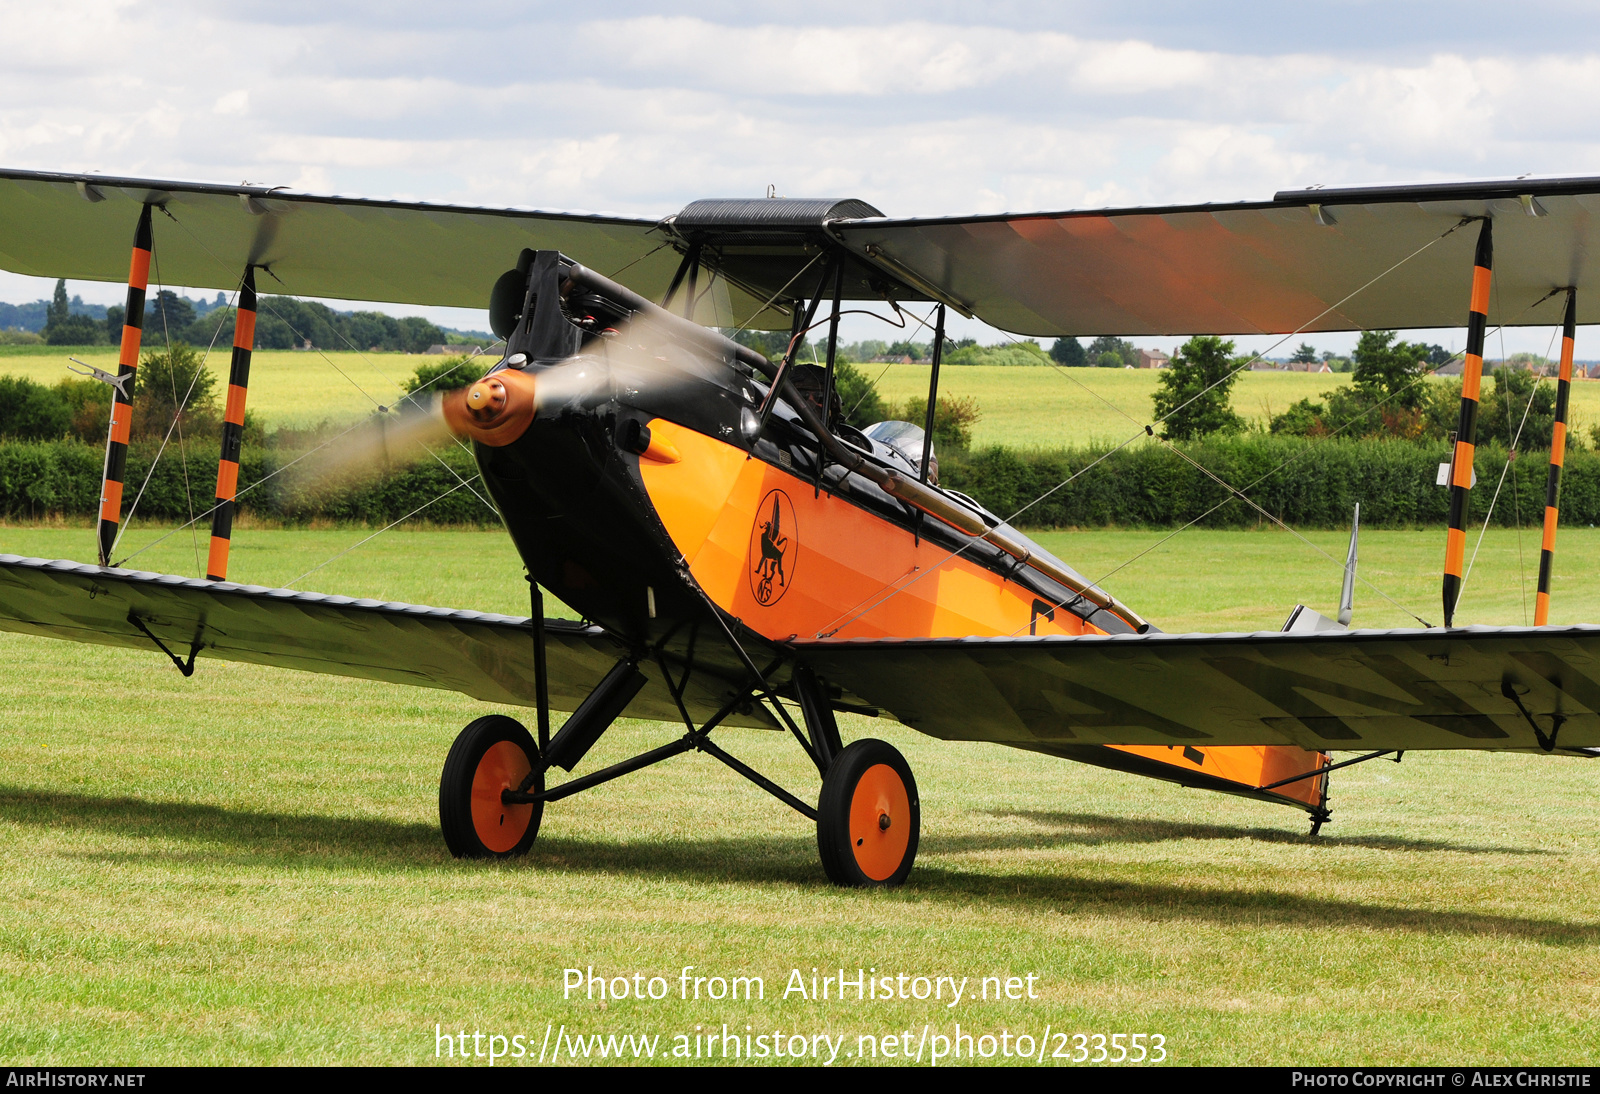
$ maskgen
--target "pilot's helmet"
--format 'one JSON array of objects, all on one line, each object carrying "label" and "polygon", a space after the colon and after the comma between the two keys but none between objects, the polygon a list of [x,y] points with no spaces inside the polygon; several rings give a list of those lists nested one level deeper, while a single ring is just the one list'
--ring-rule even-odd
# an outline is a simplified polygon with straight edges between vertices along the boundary
[{"label": "pilot's helmet", "polygon": [[791,379],[797,391],[824,420],[826,424],[832,425],[841,415],[842,405],[838,390],[832,391],[827,414],[823,414],[823,393],[826,387],[827,373],[822,366],[815,364],[794,364],[791,369]]}]

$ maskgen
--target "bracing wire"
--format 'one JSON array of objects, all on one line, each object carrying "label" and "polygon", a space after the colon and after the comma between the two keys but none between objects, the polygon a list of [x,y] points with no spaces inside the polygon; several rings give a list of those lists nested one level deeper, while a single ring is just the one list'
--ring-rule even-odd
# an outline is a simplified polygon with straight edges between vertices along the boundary
[{"label": "bracing wire", "polygon": [[[1514,497],[1516,489],[1515,473],[1512,468],[1520,439],[1532,406],[1544,379],[1540,376],[1532,389],[1515,434],[1510,436],[1511,448],[1475,544],[1473,553],[1463,576],[1460,593],[1464,593],[1508,472],[1513,475]],[[1504,391],[1507,408],[1507,426],[1509,432],[1511,411],[1509,384]],[[1522,565],[1520,534],[1520,512],[1514,518],[1519,527],[1519,565]],[[1554,346],[1555,334],[1553,329],[1550,342],[1547,346],[1546,359]],[[1525,580],[1524,573],[1524,614],[1526,623]],[[1502,334],[1502,363],[1505,359],[1504,346]],[[1458,593],[1457,607],[1461,602]]]},{"label": "bracing wire", "polygon": [[281,587],[288,588],[380,535],[421,512],[451,494],[467,486],[467,481],[463,480],[439,495],[408,513],[362,539],[286,583]]},{"label": "bracing wire", "polygon": [[[457,488],[466,488],[487,508],[498,517],[499,511],[476,489],[472,486],[472,482],[476,480],[482,476],[475,475],[470,479],[464,477],[452,467],[430,447],[423,445],[424,449],[428,452],[431,457],[448,471],[453,477],[457,479]],[[333,368],[342,376],[352,384],[360,394],[374,404],[379,413],[383,413],[387,412],[387,407],[380,403],[368,392],[352,377],[334,361],[319,347],[315,347],[320,357]],[[402,386],[397,384],[380,369],[368,359],[366,355],[353,345],[346,336],[335,328],[334,333],[354,352],[387,382],[399,389],[403,390]],[[191,231],[182,222],[177,220],[170,212],[163,210],[174,222],[179,224],[195,243],[203,249],[215,261],[221,266],[226,268],[227,264],[222,261],[222,259]],[[267,298],[263,297],[260,302],[261,306],[270,314],[285,324],[297,338],[302,341],[309,342],[307,338],[271,306]],[[321,448],[330,442],[324,442],[324,445],[319,445],[314,449],[281,468],[273,475],[286,469],[290,466]],[[385,531],[394,526],[393,523],[380,531]],[[195,523],[193,518],[186,526],[191,526]],[[238,496],[242,497],[247,491],[241,491]],[[209,512],[213,512],[218,507],[214,506]],[[274,273],[273,277],[281,282]],[[346,430],[346,434],[352,430]],[[357,428],[354,425],[351,429]],[[264,478],[261,482],[267,481]],[[168,538],[164,536],[162,539]],[[475,357],[476,353],[472,355]],[[440,500],[436,498],[435,501]],[[153,546],[153,544],[147,546]]]},{"label": "bracing wire", "polygon": [[[213,332],[212,338],[201,358],[201,368],[196,370],[190,381],[189,387],[186,391],[183,399],[176,407],[173,420],[169,425],[155,456],[152,460],[145,477],[126,516],[121,523],[112,545],[112,553],[116,550],[124,534],[128,531],[143,495],[151,480],[157,465],[172,437],[174,430],[178,430],[180,441],[180,452],[182,452],[182,434],[179,428],[179,420],[183,411],[187,406],[188,400],[192,396],[193,390],[220,334],[221,324]],[[192,526],[196,520],[200,519],[193,516],[192,496],[188,507],[192,520],[179,528]],[[159,270],[158,264],[158,302],[160,289]],[[163,308],[163,324],[165,329],[165,309]],[[168,336],[168,351],[170,355],[170,336]],[[198,551],[196,542],[195,549],[198,566]],[[168,538],[164,535],[162,539]]]},{"label": "bracing wire", "polygon": [[[954,559],[963,555],[980,540],[974,539],[961,547],[949,552],[942,558],[921,573],[902,584],[895,582],[900,587],[893,588],[864,608],[852,614],[846,613],[832,621],[814,636],[818,638],[829,637],[845,627],[868,614],[884,603],[915,585],[930,574],[938,571]],[[1332,439],[1377,411],[1416,385],[1425,381],[1427,377],[1461,356],[1458,352],[1449,359],[1420,374],[1405,386],[1380,400],[1367,410],[1338,429],[1314,440],[1297,454],[1286,459],[1278,465],[1247,485],[1244,490],[1252,489],[1266,479],[1280,472],[1304,457],[1316,444]],[[1011,524],[1023,513],[1088,472],[1115,453],[1143,436],[1155,436],[1154,426],[1163,422],[1182,407],[1181,406],[1146,426],[1142,426],[1139,432],[1132,435],[1117,445],[1102,453],[1095,459],[1020,508],[1002,523]],[[1118,572],[1127,565],[1153,550],[1207,516],[1229,500],[1233,500],[1231,496],[1216,507],[1165,537],[1156,544],[1140,552],[1125,563],[1112,570],[1111,574]],[[1412,617],[1427,626],[1427,622],[1363,576],[1358,574],[1357,578],[1362,584]],[[1392,272],[1405,262],[1413,258],[1469,221],[1464,220],[1418,249],[1401,262],[1389,267],[1380,277]],[[1555,289],[1525,307],[1515,316],[1499,325],[1497,332],[1510,323],[1514,323],[1529,311],[1558,294],[1561,290]],[[1133,422],[1139,421],[1107,400],[1107,405]],[[1313,548],[1332,560],[1342,568],[1345,563],[1312,544]],[[1243,491],[1237,490],[1224,482],[1224,487],[1235,493],[1249,504],[1255,505],[1248,498],[1244,498]],[[1356,294],[1352,292],[1332,307],[1340,307]],[[1361,289],[1368,288],[1380,278],[1372,278]],[[1074,382],[1087,387],[1068,373],[1068,377]],[[1262,510],[1263,513],[1276,522],[1276,518]],[[1300,328],[1301,333],[1311,324],[1310,322]],[[1294,332],[1278,343],[1294,337]],[[1063,602],[1069,604],[1075,597]]]}]

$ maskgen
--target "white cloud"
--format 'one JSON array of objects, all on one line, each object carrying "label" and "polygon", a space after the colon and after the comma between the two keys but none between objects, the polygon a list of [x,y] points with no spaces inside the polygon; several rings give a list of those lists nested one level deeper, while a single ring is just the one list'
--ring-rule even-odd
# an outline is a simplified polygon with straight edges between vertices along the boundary
[{"label": "white cloud", "polygon": [[0,77],[0,163],[10,166],[281,183],[308,190],[660,215],[702,196],[779,192],[863,197],[896,216],[1266,197],[1284,187],[1484,174],[1600,173],[1600,138],[1590,105],[1600,93],[1600,52],[1593,48],[1595,16],[1567,10],[1562,34],[1527,35],[1481,19],[1483,29],[1437,40],[1418,12],[1339,2],[1315,16],[1193,13],[1179,5],[1107,8],[1013,5],[990,16],[950,5],[822,4],[790,26],[780,6],[697,6],[694,14],[620,14],[586,22],[568,6],[462,5],[447,20],[412,4],[279,6],[241,22],[208,4],[70,0],[55,5],[0,0],[9,49]]}]

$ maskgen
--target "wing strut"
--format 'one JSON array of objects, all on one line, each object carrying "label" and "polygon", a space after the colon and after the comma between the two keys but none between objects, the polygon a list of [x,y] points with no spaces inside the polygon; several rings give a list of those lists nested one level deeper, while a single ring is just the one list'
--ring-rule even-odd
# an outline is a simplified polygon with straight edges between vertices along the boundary
[{"label": "wing strut", "polygon": [[123,329],[120,343],[118,377],[121,383],[114,386],[112,408],[107,440],[98,531],[98,558],[101,566],[108,566],[120,524],[122,498],[131,421],[132,397],[127,391],[129,378],[135,374],[139,361],[145,300],[153,243],[151,220],[152,204],[145,203],[137,223],[131,258]]},{"label": "wing strut", "polygon": [[1450,628],[1461,587],[1466,523],[1472,483],[1477,421],[1493,257],[1492,219],[1484,217],[1475,253],[1460,409],[1451,472],[1451,496],[1448,522],[1446,558],[1442,594],[1445,627]]},{"label": "wing strut", "polygon": [[241,454],[245,408],[255,329],[257,302],[253,265],[246,265],[237,303],[230,374],[223,424],[207,571],[208,580],[226,581]]},{"label": "wing strut", "polygon": [[1541,627],[1548,623],[1551,578],[1559,512],[1559,493],[1566,444],[1567,418],[1573,364],[1576,318],[1576,288],[1569,288],[1564,320],[1554,425],[1547,482],[1547,493],[1534,623]]},{"label": "wing strut", "polygon": [[930,384],[925,417],[923,448],[919,472],[919,481],[925,484],[929,482],[936,405],[946,317],[945,304],[939,303],[936,314],[934,342],[931,358]]}]

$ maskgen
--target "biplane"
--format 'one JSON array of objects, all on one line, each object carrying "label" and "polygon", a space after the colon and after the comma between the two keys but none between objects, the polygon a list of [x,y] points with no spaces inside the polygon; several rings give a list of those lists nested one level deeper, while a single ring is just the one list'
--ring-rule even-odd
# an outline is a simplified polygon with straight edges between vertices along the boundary
[{"label": "biplane", "polygon": [[[859,200],[701,200],[662,220],[370,200],[258,187],[0,170],[0,268],[37,276],[129,282],[119,377],[136,370],[152,249],[167,283],[239,293],[207,578],[141,572],[116,565],[130,404],[118,388],[108,439],[97,565],[0,555],[0,629],[165,654],[187,675],[206,657],[453,690],[484,702],[532,708],[533,730],[501,713],[472,720],[444,758],[438,797],[443,840],[457,857],[515,857],[530,849],[546,805],[692,750],[710,755],[814,822],[827,878],[848,886],[899,885],[912,869],[921,825],[917,782],[901,752],[878,738],[843,741],[838,712],[888,717],[940,739],[988,742],[1301,808],[1320,826],[1334,768],[1406,749],[1487,749],[1588,756],[1600,746],[1600,626],[1455,626],[1486,324],[1565,322],[1561,419],[1576,323],[1600,321],[1589,243],[1600,179],[1547,178],[1283,192],[1256,203],[898,220]],[[1300,607],[1281,632],[1171,635],[971,498],[937,485],[931,439],[947,311],[1027,336],[1299,333],[1467,325],[1463,401],[1452,463],[1441,626],[1365,631]],[[236,584],[227,572],[259,281],[299,296],[487,308],[504,351],[428,411],[473,450],[482,481],[527,569],[531,616],[520,618]],[[893,317],[927,314],[934,349],[926,422],[861,433],[842,421],[833,391],[840,314],[854,307]],[[790,734],[818,773],[816,794],[786,789],[735,756],[738,726]],[[618,717],[682,724],[682,733],[627,761],[572,775]],[[1537,620],[1546,620],[1564,425],[1557,425]],[[731,328],[788,331],[785,351],[770,358],[724,335]],[[545,618],[546,591],[578,612],[581,622]],[[820,349],[815,363],[797,360],[807,333]]]}]

